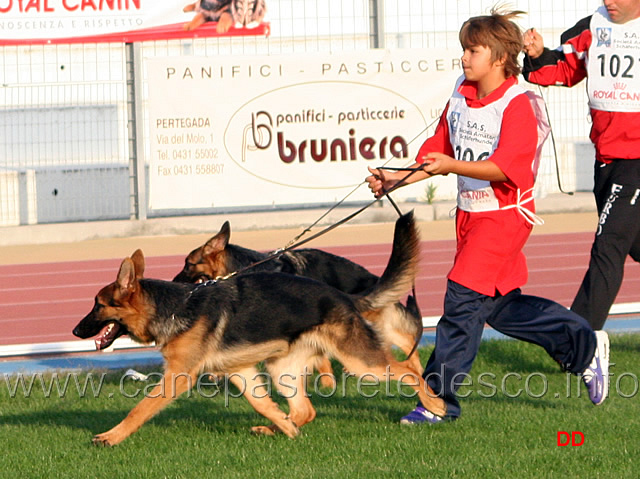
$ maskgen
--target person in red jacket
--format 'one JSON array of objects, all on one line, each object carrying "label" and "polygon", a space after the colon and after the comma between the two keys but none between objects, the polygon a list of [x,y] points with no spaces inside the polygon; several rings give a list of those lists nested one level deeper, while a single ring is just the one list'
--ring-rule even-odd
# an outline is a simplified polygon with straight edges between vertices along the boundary
[{"label": "person in red jacket", "polygon": [[593,14],[581,20],[561,36],[562,46],[556,50],[544,49],[543,39],[537,31],[530,29],[524,34],[525,54],[523,74],[527,81],[542,85],[561,85],[570,87],[586,79],[592,125],[590,134],[596,153],[593,191],[599,217],[588,268],[571,307],[573,311],[584,317],[595,330],[602,329],[622,283],[626,255],[640,262],[640,0],[604,0],[603,5]]},{"label": "person in red jacket", "polygon": [[[462,414],[456,391],[465,381],[477,354],[485,324],[509,336],[540,345],[569,372],[582,375],[593,404],[601,404],[608,394],[608,337],[604,331],[594,332],[583,317],[548,299],[521,294],[520,288],[527,282],[528,273],[523,248],[538,218],[535,214],[533,192],[539,147],[547,135],[540,134],[535,112],[541,99],[517,84],[518,56],[523,47],[521,31],[511,19],[522,12],[493,12],[489,15],[470,18],[461,28],[460,41],[464,51],[462,58],[463,74],[458,80],[433,135],[421,146],[414,167],[419,170],[408,178],[405,173],[370,168],[366,181],[377,198],[389,189],[436,175],[458,174],[458,190],[456,220],[457,245],[454,263],[449,273],[443,315],[437,325],[435,347],[425,368],[424,378],[434,392],[443,398],[447,406],[446,419],[455,419]],[[404,424],[434,424],[444,420],[419,405],[400,421]]]}]

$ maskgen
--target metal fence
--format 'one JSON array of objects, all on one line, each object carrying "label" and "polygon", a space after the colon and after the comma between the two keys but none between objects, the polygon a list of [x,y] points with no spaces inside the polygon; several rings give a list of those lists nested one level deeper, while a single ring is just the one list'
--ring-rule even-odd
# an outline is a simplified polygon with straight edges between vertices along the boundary
[{"label": "metal fence", "polygon": [[[486,14],[495,2],[468,0],[267,0],[268,18],[271,28],[269,37],[239,36],[145,42],[141,44],[93,44],[10,46],[0,47],[0,226],[151,217],[168,213],[147,210],[145,164],[138,159],[145,158],[147,97],[143,64],[146,58],[163,56],[275,55],[293,53],[332,53],[376,48],[405,49],[439,47],[459,49],[457,33],[462,22],[472,15]],[[583,89],[551,89],[543,93],[549,106],[560,164],[588,154],[588,113]],[[551,1],[512,1],[509,6],[529,12],[520,22],[523,28],[534,26],[543,34],[549,46],[556,46],[561,32],[595,10],[602,2],[594,0],[582,1],[555,0]],[[555,163],[548,148],[539,179],[548,192],[557,191]],[[562,178],[564,189],[590,189],[590,173],[585,177]],[[206,211],[188,211],[196,215]],[[585,172],[591,170],[589,159]]]}]

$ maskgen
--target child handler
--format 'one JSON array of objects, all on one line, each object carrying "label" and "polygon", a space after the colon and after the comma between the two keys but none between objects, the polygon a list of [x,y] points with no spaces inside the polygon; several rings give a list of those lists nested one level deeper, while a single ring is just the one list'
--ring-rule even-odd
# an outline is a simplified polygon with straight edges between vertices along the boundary
[{"label": "child handler", "polygon": [[[585,320],[577,314],[550,300],[521,294],[520,287],[527,281],[528,271],[522,249],[538,219],[535,215],[532,193],[535,179],[537,150],[546,135],[539,142],[538,125],[529,93],[516,83],[520,69],[517,58],[523,47],[522,33],[512,19],[523,12],[499,12],[493,9],[491,14],[472,18],[463,24],[459,36],[464,52],[462,57],[463,75],[458,81],[433,136],[421,146],[414,167],[422,168],[406,179],[405,184],[433,176],[454,173],[458,175],[458,192],[456,218],[457,249],[453,267],[449,273],[443,315],[437,326],[435,347],[422,376],[447,405],[446,419],[456,419],[462,413],[455,391],[470,371],[479,347],[485,323],[509,336],[540,345],[569,372],[582,375],[592,402],[600,405],[608,394],[608,337],[604,331],[594,332]],[[375,196],[379,197],[406,176],[406,172],[390,172],[370,168],[372,175],[365,178]],[[435,423],[444,420],[419,405],[400,421],[404,424]]]}]

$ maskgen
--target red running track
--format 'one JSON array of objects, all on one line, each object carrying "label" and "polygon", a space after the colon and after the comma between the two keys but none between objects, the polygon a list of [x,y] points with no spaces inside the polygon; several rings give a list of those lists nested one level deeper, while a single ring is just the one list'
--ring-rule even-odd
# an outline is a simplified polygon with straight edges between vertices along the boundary
[{"label": "red running track", "polygon": [[[101,260],[0,266],[0,345],[55,342],[73,340],[71,330],[93,306],[93,299],[98,290],[115,279],[122,258]],[[532,235],[525,249],[530,271],[529,283],[523,288],[524,293],[550,298],[568,307],[586,270],[593,233],[570,233],[566,234]],[[418,301],[424,316],[437,316],[441,314],[446,282],[445,278],[453,260],[455,244],[453,240],[423,242],[421,269],[416,285]],[[377,275],[382,273],[390,252],[390,244],[329,247],[323,249],[346,257],[364,266]],[[182,268],[184,256],[147,257],[145,276],[161,279],[170,279]],[[629,260],[626,267],[624,281],[616,303],[640,302],[640,265]]]}]

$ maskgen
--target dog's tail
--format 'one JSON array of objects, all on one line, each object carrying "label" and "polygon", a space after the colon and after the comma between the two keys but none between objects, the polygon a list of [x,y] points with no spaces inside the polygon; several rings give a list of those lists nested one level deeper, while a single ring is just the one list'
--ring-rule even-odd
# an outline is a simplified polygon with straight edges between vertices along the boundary
[{"label": "dog's tail", "polygon": [[384,272],[376,284],[365,294],[356,299],[356,307],[362,312],[380,309],[401,299],[411,288],[417,273],[420,256],[420,239],[412,210],[399,218],[396,222],[391,256]]}]

